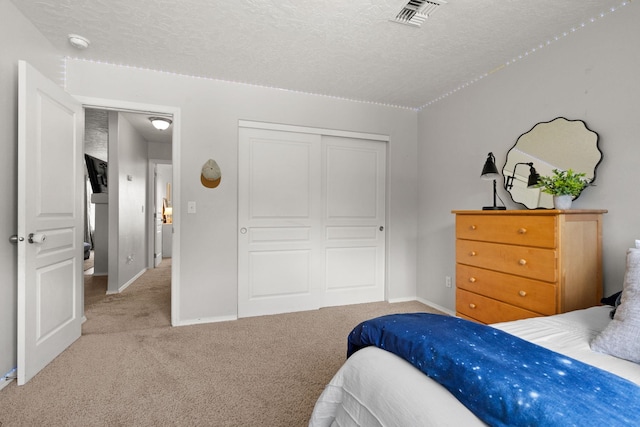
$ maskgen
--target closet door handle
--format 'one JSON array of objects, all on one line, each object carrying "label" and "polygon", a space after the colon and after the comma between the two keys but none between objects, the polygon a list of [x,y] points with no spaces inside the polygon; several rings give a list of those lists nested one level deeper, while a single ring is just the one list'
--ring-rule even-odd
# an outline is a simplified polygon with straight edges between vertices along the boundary
[{"label": "closet door handle", "polygon": [[13,244],[18,244],[16,243],[20,242],[24,241],[24,237],[18,237],[17,235],[13,235],[9,237],[9,242]]}]

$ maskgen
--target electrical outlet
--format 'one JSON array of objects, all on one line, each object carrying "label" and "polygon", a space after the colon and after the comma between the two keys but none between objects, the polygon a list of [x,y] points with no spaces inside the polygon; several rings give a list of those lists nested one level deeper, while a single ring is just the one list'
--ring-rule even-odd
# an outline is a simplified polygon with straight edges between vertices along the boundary
[{"label": "electrical outlet", "polygon": [[445,287],[450,288],[452,287],[452,278],[449,276],[445,276]]}]

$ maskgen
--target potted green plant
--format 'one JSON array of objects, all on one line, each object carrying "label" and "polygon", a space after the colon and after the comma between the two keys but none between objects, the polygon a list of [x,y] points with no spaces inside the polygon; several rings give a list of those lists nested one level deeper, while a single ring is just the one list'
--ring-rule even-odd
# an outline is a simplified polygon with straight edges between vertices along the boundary
[{"label": "potted green plant", "polygon": [[585,187],[589,185],[590,181],[585,178],[585,173],[574,172],[572,169],[564,170],[553,169],[553,176],[541,176],[538,181],[537,187],[541,188],[543,192],[553,195],[554,199],[554,205],[556,209],[569,209],[571,205],[572,200],[578,196]]}]

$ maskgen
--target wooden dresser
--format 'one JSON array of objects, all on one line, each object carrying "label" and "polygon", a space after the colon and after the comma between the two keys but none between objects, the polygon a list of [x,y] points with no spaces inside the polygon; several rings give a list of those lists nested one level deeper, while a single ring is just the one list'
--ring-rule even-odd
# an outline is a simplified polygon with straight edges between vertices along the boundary
[{"label": "wooden dresser", "polygon": [[550,315],[598,305],[602,296],[601,237],[602,233],[602,216],[607,210],[539,210],[465,211],[455,210],[456,220],[456,311],[458,316],[484,323],[494,323],[544,315]]}]

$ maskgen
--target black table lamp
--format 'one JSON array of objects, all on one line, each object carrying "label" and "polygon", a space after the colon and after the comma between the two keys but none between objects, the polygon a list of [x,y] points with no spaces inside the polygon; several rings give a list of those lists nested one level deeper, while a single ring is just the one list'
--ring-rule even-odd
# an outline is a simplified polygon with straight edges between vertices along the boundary
[{"label": "black table lamp", "polygon": [[492,152],[490,152],[485,163],[481,174],[481,178],[485,180],[493,180],[493,206],[487,206],[483,207],[483,210],[506,210],[506,206],[497,206],[496,200],[497,198],[497,188],[496,179],[500,176],[496,167],[495,162],[495,158]]},{"label": "black table lamp", "polygon": [[530,172],[527,184],[527,188],[534,188],[538,183],[540,176],[534,167],[532,162],[521,162],[515,164],[512,175],[506,177],[505,189],[510,190],[513,186],[513,182],[515,179],[516,170],[518,165],[528,165],[530,168]]}]

